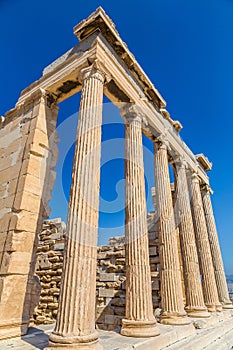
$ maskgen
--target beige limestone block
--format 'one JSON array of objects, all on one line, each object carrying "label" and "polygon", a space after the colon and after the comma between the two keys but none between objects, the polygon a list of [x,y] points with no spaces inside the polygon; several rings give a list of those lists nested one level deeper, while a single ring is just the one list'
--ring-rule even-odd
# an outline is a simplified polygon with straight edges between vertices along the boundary
[{"label": "beige limestone block", "polygon": [[30,252],[32,251],[35,239],[35,231],[31,232],[22,231],[16,230],[18,231],[13,231],[11,239],[12,242],[11,249],[12,252]]},{"label": "beige limestone block", "polygon": [[[1,147],[1,141],[0,144],[0,148],[1,156],[2,158],[4,154],[6,157],[10,157],[11,154],[16,152],[20,149],[21,153],[23,151],[21,145],[24,144],[27,139],[27,135],[23,135],[23,134],[17,139],[13,139],[11,144],[7,145],[7,148],[4,146]],[[10,135],[9,136],[10,138]]]},{"label": "beige limestone block", "polygon": [[32,154],[30,154],[30,159],[28,158],[24,159],[20,173],[22,175],[26,174],[30,174],[36,177],[40,177],[41,175],[41,171],[42,163],[41,165],[42,158]]},{"label": "beige limestone block", "polygon": [[21,162],[18,162],[18,163],[11,167],[7,169],[0,171],[0,174],[1,184],[6,182],[11,181],[18,178],[20,169],[20,166],[22,166]]},{"label": "beige limestone block", "polygon": [[[1,197],[0,195],[0,200],[11,196],[15,195],[16,188],[17,186],[18,179],[17,177],[13,179],[9,178],[5,180],[7,181],[5,182],[2,181],[1,185],[2,191],[3,193]],[[0,175],[1,177],[1,173]]]},{"label": "beige limestone block", "polygon": [[29,252],[13,251],[5,251],[2,258],[0,270],[0,275],[8,275],[15,274],[24,275],[29,273],[30,268],[30,264],[32,256],[33,255]]},{"label": "beige limestone block", "polygon": [[[29,320],[29,316],[25,310],[24,297],[22,297],[26,295],[26,290],[28,278],[27,275],[7,275],[9,276],[0,277],[0,294],[1,298],[0,309],[0,339],[17,336],[19,336],[26,333]],[[14,286],[14,288],[11,287]]]},{"label": "beige limestone block", "polygon": [[[5,198],[12,205],[8,209],[8,205],[1,209],[2,201],[5,199],[0,200],[0,231],[5,235],[2,237],[0,251],[2,252],[1,257],[0,275],[1,280],[0,297],[0,310],[8,310],[9,314],[5,312],[0,312],[0,323],[1,325],[0,338],[8,337],[10,331],[12,336],[17,333],[17,335],[24,334],[27,328],[30,317],[31,303],[33,292],[33,284],[32,280],[35,262],[36,233],[40,228],[42,221],[42,211],[43,205],[41,195],[47,182],[47,173],[46,164],[48,156],[48,151],[47,149],[42,158],[26,152],[17,154],[20,159],[10,157],[12,161],[18,161],[10,165],[7,171],[2,171],[5,181],[8,175],[10,180],[14,180],[9,185],[8,191],[9,196]],[[18,136],[19,142],[24,149],[30,149],[30,144],[37,145],[39,149],[44,146],[45,140],[39,140],[40,133],[30,130],[29,126],[30,122],[30,116],[27,112],[23,115],[19,115],[18,124],[11,125],[13,135]],[[50,113],[57,115],[57,109],[52,107],[48,107],[46,99],[41,93],[36,104],[40,106],[37,110],[41,118],[47,118]],[[11,312],[12,304],[17,304],[14,310],[15,316],[14,318]],[[22,278],[18,289],[16,282],[20,275]],[[21,137],[23,132],[27,130],[29,133],[27,137]],[[16,289],[18,298],[16,301],[13,294]],[[27,177],[26,174],[34,175],[35,179],[31,176]],[[5,139],[4,143],[8,143],[7,139]],[[14,319],[17,318],[17,325]],[[5,163],[2,168],[6,167]]]},{"label": "beige limestone block", "polygon": [[2,171],[8,169],[12,166],[16,164],[18,162],[16,161],[20,161],[20,158],[19,160],[17,156],[16,159],[12,159],[10,155],[6,154],[5,155],[1,157],[0,162],[0,171]]},{"label": "beige limestone block", "polygon": [[[24,210],[22,210],[17,213],[14,213],[13,220],[11,220],[11,225],[10,223],[9,229],[14,229],[18,231],[22,231],[29,232],[29,235],[31,232],[35,232],[39,231],[37,229],[38,224],[36,220],[35,219],[35,213]],[[27,223],[25,226],[25,222]]]},{"label": "beige limestone block", "polygon": [[43,185],[43,180],[39,178],[41,177],[34,176],[31,174],[25,174],[21,176],[20,176],[18,180],[17,189],[18,193],[19,192],[25,191],[35,195],[42,195]]},{"label": "beige limestone block", "polygon": [[11,209],[9,208],[2,208],[4,209],[0,209],[0,233],[7,233],[9,228],[9,223],[11,222],[12,216]]},{"label": "beige limestone block", "polygon": [[[5,198],[1,198],[0,201],[0,210],[2,210],[3,214],[6,209],[7,209],[11,210],[12,209],[15,198],[15,194],[12,195],[6,196]],[[0,217],[2,217],[1,212],[0,213]]]},{"label": "beige limestone block", "polygon": [[13,209],[17,211],[20,210],[25,210],[34,213],[38,213],[40,209],[41,203],[41,198],[39,195],[31,193],[32,192],[23,191],[21,192],[17,192],[13,205]]},{"label": "beige limestone block", "polygon": [[35,238],[35,236],[34,232],[18,231],[9,231],[6,233],[1,233],[0,236],[0,251],[12,253],[13,252],[27,252],[32,250]]}]

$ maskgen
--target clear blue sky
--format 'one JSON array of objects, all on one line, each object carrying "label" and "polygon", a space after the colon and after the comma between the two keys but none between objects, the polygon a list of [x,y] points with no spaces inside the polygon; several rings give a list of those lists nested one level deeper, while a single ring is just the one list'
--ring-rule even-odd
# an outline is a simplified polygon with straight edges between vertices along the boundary
[{"label": "clear blue sky", "polygon": [[[233,94],[233,0],[180,0],[108,1],[90,1],[80,2],[72,0],[58,1],[0,0],[0,44],[1,50],[0,61],[0,114],[4,115],[6,111],[14,106],[21,90],[40,77],[44,67],[78,42],[72,31],[73,27],[101,5],[114,21],[121,36],[167,102],[167,107],[173,118],[180,120],[184,127],[181,134],[194,153],[205,153],[214,164],[210,177],[212,187],[215,191],[213,200],[223,255],[227,273],[233,273],[232,244],[233,218],[233,167],[232,162],[233,136],[232,100]],[[114,201],[117,195],[116,188],[118,182],[119,202],[123,202],[122,194],[123,183],[118,181],[123,179],[123,162],[120,158],[124,149],[120,147],[115,160],[105,163],[102,168],[101,207],[105,212],[106,201]],[[118,213],[100,213],[100,226],[106,229],[99,241],[104,242],[111,233],[116,233],[110,228],[122,226],[124,218],[122,207],[118,205]],[[105,111],[112,116],[117,125],[109,125],[103,128],[103,141],[113,138],[123,138],[123,128],[117,111],[106,103]],[[59,123],[77,111],[80,96],[75,96],[60,106]],[[66,217],[66,212],[56,183],[52,204],[52,215]],[[63,186],[68,197],[72,154],[72,148],[66,157],[62,173]],[[147,189],[153,184],[153,169],[150,156],[151,146],[145,139],[145,145],[149,153],[145,157],[146,167]],[[148,209],[152,210],[151,201],[148,194]]]}]

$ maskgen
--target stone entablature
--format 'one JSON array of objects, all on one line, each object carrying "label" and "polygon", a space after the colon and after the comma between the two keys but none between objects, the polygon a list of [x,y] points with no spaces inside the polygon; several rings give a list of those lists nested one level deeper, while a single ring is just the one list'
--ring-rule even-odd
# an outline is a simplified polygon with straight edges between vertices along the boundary
[{"label": "stone entablature", "polygon": [[[148,337],[158,335],[158,328],[153,314],[146,206],[142,144],[142,132],[154,143],[154,167],[156,183],[154,203],[156,214],[155,222],[158,228],[162,311],[159,322],[174,325],[184,325],[190,323],[194,313],[200,310],[198,317],[209,317],[206,306],[211,313],[233,307],[228,295],[224,270],[210,197],[209,180],[206,172],[212,167],[207,158],[201,154],[196,157],[178,135],[182,124],[173,120],[165,109],[165,101],[150,81],[120,38],[112,22],[102,9],[98,8],[88,19],[75,27],[75,32],[81,43],[69,51],[47,69],[42,77],[23,91],[15,107],[0,122],[0,146],[1,150],[0,165],[0,251],[1,255],[0,278],[0,339],[26,333],[35,297],[34,275],[38,234],[41,230],[43,218],[50,216],[48,206],[55,177],[54,169],[57,157],[56,141],[57,104],[81,90],[81,97],[69,205],[63,269],[56,327],[50,336],[49,349],[71,348],[99,350],[100,346],[95,326],[97,251],[99,201],[102,112],[104,94],[118,107],[125,122],[125,228],[126,306],[120,334],[137,337]],[[169,163],[175,176],[174,191],[170,186]],[[196,247],[193,240],[192,228],[194,228]],[[179,168],[180,162],[184,162],[185,167]],[[196,263],[190,264],[189,255]],[[197,280],[198,268],[201,287]]]},{"label": "stone entablature", "polygon": [[[170,116],[168,120],[164,115],[164,109],[166,102],[147,76],[125,44],[119,37],[113,23],[105,13],[101,7],[85,21],[78,25],[74,29],[75,35],[79,38],[80,43],[66,53],[59,59],[46,68],[42,77],[22,91],[21,95],[16,105],[16,108],[30,100],[32,95],[39,89],[44,89],[49,93],[52,99],[56,104],[81,91],[82,87],[79,77],[79,73],[82,68],[88,66],[89,62],[99,61],[107,78],[105,84],[104,93],[111,101],[117,105],[120,103],[132,103],[143,109],[147,123],[147,127],[142,130],[150,139],[161,134],[166,135],[173,151],[186,159],[191,169],[197,170],[200,177],[204,183],[209,183],[208,177],[203,169],[196,160],[195,156],[176,131],[181,129],[181,125],[178,125],[178,121],[173,121]],[[103,25],[99,26],[97,19],[101,19]],[[115,43],[117,46],[117,50],[113,51]],[[126,60],[128,56],[131,60]],[[88,30],[89,26],[93,29]]]}]

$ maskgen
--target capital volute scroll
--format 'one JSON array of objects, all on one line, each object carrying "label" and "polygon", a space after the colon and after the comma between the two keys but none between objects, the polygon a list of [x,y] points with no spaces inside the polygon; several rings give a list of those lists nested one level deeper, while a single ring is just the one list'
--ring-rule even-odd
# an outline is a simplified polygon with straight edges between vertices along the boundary
[{"label": "capital volute scroll", "polygon": [[148,124],[146,119],[143,113],[142,112],[140,107],[134,104],[125,104],[121,109],[120,111],[121,115],[127,124],[129,124],[133,122],[136,122],[140,124],[144,123],[146,125]]},{"label": "capital volute scroll", "polygon": [[214,192],[210,186],[209,184],[203,184],[201,187],[202,191],[208,194],[212,195]]},{"label": "capital volute scroll", "polygon": [[185,156],[177,155],[173,158],[173,159],[171,163],[175,165],[175,166],[180,168],[184,168],[185,170],[188,169],[188,164],[184,157]]},{"label": "capital volute scroll", "polygon": [[154,139],[154,143],[156,144],[159,149],[171,150],[170,144],[165,134],[160,134],[159,136]]},{"label": "capital volute scroll", "polygon": [[86,80],[92,78],[94,78],[100,80],[103,84],[105,81],[106,75],[103,68],[102,64],[96,59],[90,66],[82,68],[79,73],[78,76],[79,81],[82,83]]},{"label": "capital volute scroll", "polygon": [[191,170],[191,179],[192,183],[196,183],[200,184],[200,181],[197,171],[193,170]]}]

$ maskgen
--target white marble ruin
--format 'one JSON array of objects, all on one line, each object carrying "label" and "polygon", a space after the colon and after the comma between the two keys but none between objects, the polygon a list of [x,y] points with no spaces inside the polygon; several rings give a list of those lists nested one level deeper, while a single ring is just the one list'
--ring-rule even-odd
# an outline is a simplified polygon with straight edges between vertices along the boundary
[{"label": "white marble ruin", "polygon": [[[45,69],[41,78],[23,90],[16,105],[0,122],[0,252],[1,256],[0,275],[0,339],[18,336],[26,333],[33,310],[38,301],[38,291],[34,278],[37,235],[40,231],[43,219],[49,215],[48,203],[50,199],[55,177],[54,170],[57,158],[57,137],[55,132],[58,109],[57,104],[81,91],[81,97],[68,217],[63,274],[56,327],[51,334],[48,349],[101,349],[95,324],[96,271],[101,141],[103,93],[118,107],[125,122],[125,174],[126,222],[125,237],[126,259],[126,310],[122,325],[121,334],[130,337],[157,337],[163,324],[182,327],[191,323],[193,318],[209,318],[210,314],[233,308],[229,298],[223,264],[211,201],[211,190],[206,172],[211,170],[211,164],[203,154],[194,155],[180,137],[181,123],[173,120],[166,108],[166,102],[147,76],[118,34],[113,23],[101,7],[73,29],[80,43]],[[154,142],[155,204],[158,217],[161,293],[162,307],[158,328],[153,312],[151,289],[142,143],[142,133]],[[168,168],[169,163],[173,166],[175,177],[176,212],[174,208]]]}]

